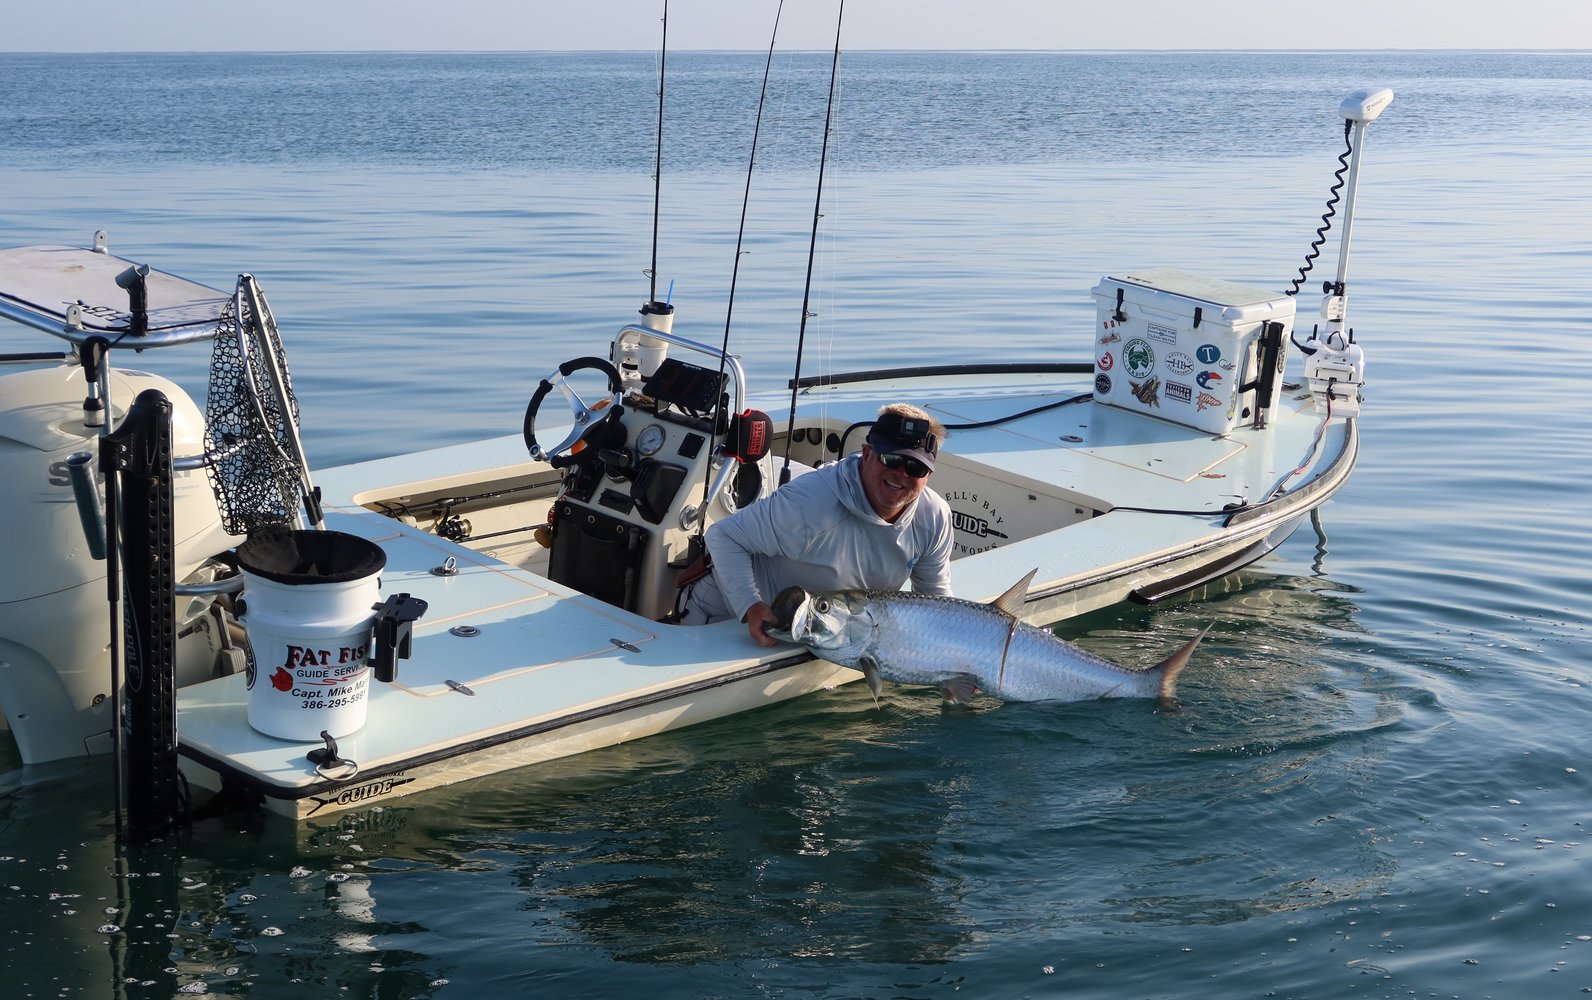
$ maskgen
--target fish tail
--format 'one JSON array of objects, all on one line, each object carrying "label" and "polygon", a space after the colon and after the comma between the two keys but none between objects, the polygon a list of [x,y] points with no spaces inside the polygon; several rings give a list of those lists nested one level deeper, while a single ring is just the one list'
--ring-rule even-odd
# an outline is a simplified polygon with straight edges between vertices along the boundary
[{"label": "fish tail", "polygon": [[1160,672],[1159,698],[1162,709],[1166,711],[1176,711],[1181,707],[1175,692],[1177,678],[1187,664],[1193,653],[1211,626],[1207,625],[1204,629],[1176,652],[1165,659],[1153,669]]}]

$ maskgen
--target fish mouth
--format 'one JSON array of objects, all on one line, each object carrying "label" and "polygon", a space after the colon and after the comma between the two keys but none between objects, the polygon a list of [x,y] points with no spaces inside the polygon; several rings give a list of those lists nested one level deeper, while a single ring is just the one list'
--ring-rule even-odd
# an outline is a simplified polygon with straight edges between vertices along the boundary
[{"label": "fish mouth", "polygon": [[804,590],[796,585],[783,589],[771,605],[771,611],[774,616],[773,622],[765,624],[764,632],[789,641],[796,641],[793,632],[798,616],[808,601],[808,596]]}]

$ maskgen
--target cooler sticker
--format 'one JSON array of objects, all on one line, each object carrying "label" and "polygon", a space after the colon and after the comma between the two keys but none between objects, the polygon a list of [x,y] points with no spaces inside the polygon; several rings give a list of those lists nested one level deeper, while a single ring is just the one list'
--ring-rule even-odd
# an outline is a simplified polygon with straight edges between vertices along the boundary
[{"label": "cooler sticker", "polygon": [[1174,375],[1183,376],[1189,375],[1195,369],[1195,361],[1188,355],[1181,352],[1173,352],[1164,357],[1164,364],[1167,370]]},{"label": "cooler sticker", "polygon": [[1201,389],[1220,388],[1224,387],[1219,384],[1213,385],[1213,383],[1221,383],[1224,379],[1220,373],[1213,371],[1203,371],[1195,376],[1195,381]]},{"label": "cooler sticker", "polygon": [[1167,344],[1176,345],[1178,330],[1147,322],[1147,336],[1152,339]]},{"label": "cooler sticker", "polygon": [[1109,344],[1118,342],[1121,338],[1119,334],[1114,331],[1104,335],[1099,339],[1099,343],[1104,344]]},{"label": "cooler sticker", "polygon": [[1165,396],[1169,399],[1186,404],[1192,401],[1193,390],[1191,386],[1184,384],[1170,381],[1165,384]]},{"label": "cooler sticker", "polygon": [[1114,356],[1109,352],[1105,352],[1100,356],[1097,367],[1100,371],[1105,372],[1111,370],[1114,366]]},{"label": "cooler sticker", "polygon": [[1202,412],[1205,408],[1216,407],[1220,407],[1223,401],[1207,392],[1201,392],[1198,397],[1196,404],[1196,412]]},{"label": "cooler sticker", "polygon": [[1097,374],[1095,378],[1094,386],[1096,394],[1103,396],[1109,396],[1112,388],[1112,380],[1108,375],[1102,374]]},{"label": "cooler sticker", "polygon": [[1196,351],[1196,356],[1201,363],[1207,365],[1215,364],[1222,356],[1220,349],[1216,344],[1203,344]]},{"label": "cooler sticker", "polygon": [[1159,406],[1159,396],[1160,380],[1156,378],[1150,378],[1142,382],[1134,382],[1130,383],[1134,397],[1143,404],[1147,406]]},{"label": "cooler sticker", "polygon": [[1126,372],[1132,379],[1146,379],[1154,371],[1156,356],[1154,350],[1145,339],[1135,338],[1126,343],[1122,352]]}]

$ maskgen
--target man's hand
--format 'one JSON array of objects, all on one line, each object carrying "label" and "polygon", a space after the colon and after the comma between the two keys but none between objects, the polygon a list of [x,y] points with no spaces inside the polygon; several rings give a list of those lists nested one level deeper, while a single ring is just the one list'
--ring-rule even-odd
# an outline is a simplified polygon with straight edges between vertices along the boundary
[{"label": "man's hand", "polygon": [[764,632],[764,625],[773,623],[777,620],[766,603],[760,601],[751,606],[745,617],[750,636],[759,646],[770,647],[776,645],[778,641]]}]

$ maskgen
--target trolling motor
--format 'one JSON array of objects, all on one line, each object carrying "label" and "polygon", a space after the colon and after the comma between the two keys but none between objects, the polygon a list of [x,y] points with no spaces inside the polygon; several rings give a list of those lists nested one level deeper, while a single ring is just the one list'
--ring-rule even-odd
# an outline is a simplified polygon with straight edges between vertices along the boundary
[{"label": "trolling motor", "polygon": [[[1363,351],[1354,341],[1352,329],[1346,326],[1346,281],[1359,167],[1367,126],[1392,102],[1394,92],[1385,88],[1362,88],[1351,93],[1340,103],[1340,113],[1345,121],[1346,134],[1352,130],[1352,158],[1348,166],[1347,190],[1336,280],[1324,283],[1321,314],[1326,330],[1317,330],[1303,345],[1295,342],[1305,356],[1304,373],[1318,413],[1342,416],[1358,416],[1362,402],[1360,393],[1365,379],[1365,361]],[[1330,223],[1331,207],[1323,220]]]}]

